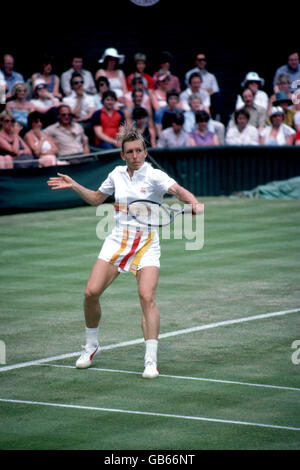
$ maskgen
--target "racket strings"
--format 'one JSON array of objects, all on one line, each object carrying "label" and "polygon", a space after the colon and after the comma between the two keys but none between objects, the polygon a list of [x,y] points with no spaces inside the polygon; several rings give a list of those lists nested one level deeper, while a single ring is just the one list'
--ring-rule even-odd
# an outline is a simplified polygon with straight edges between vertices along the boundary
[{"label": "racket strings", "polygon": [[129,205],[129,214],[133,216],[136,220],[142,224],[150,226],[161,226],[169,223],[171,219],[171,215],[164,207],[157,204],[146,201],[141,202],[140,201],[134,202]]}]

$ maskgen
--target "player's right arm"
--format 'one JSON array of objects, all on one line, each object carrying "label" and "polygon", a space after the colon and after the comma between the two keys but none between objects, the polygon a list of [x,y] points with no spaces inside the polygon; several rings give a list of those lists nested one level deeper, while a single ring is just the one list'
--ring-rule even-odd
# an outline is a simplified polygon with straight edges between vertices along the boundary
[{"label": "player's right arm", "polygon": [[63,189],[71,189],[75,192],[87,203],[93,206],[97,206],[104,202],[108,198],[108,194],[103,193],[98,190],[96,191],[90,190],[81,185],[67,175],[62,174],[57,172],[58,177],[51,177],[47,182],[48,186],[50,186],[52,190]]}]

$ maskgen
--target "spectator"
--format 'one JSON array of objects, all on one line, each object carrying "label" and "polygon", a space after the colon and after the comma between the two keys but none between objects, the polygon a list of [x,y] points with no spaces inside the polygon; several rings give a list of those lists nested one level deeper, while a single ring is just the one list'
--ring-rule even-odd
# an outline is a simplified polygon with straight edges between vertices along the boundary
[{"label": "spectator", "polygon": [[221,97],[219,86],[217,79],[215,75],[207,71],[206,67],[207,63],[206,54],[200,53],[196,55],[195,65],[197,66],[185,73],[185,83],[188,88],[189,84],[189,78],[192,73],[200,73],[202,80],[202,84],[201,88],[209,93],[211,100],[211,106],[213,110],[213,115],[220,120],[220,114],[222,110]]},{"label": "spectator", "polygon": [[180,94],[180,103],[183,110],[186,111],[190,110],[190,106],[188,102],[188,99],[191,94],[196,93],[200,95],[203,108],[210,115],[210,106],[211,102],[209,93],[205,90],[202,89],[202,79],[200,73],[195,72],[190,75],[189,80],[189,87]]},{"label": "spectator", "polygon": [[[288,98],[292,99],[292,93],[289,91],[290,87],[290,76],[285,73],[281,73],[277,75],[276,80],[276,86],[278,89],[278,93],[282,91],[286,93],[288,97]],[[270,97],[267,112],[269,114],[271,109],[273,106],[276,99],[276,95],[275,93]]]},{"label": "spectator", "polygon": [[118,53],[118,51],[114,48],[107,48],[104,52],[102,58],[98,61],[103,67],[96,72],[96,80],[101,76],[105,76],[108,78],[110,85],[110,89],[114,91],[117,97],[119,107],[124,107],[124,96],[128,91],[126,82],[126,78],[122,69],[119,68],[119,65],[123,64],[125,59],[124,55]]},{"label": "spectator", "polygon": [[160,54],[159,63],[160,67],[158,71],[153,75],[155,89],[159,87],[159,76],[168,74],[169,78],[167,89],[167,90],[176,89],[179,93],[181,92],[181,88],[179,78],[171,73],[170,69],[172,60],[173,60],[173,56],[167,51],[165,51]]},{"label": "spectator", "polygon": [[179,94],[176,89],[167,91],[167,105],[156,110],[154,116],[155,127],[158,138],[161,133],[161,131],[172,125],[173,114],[175,113],[182,112],[178,105],[179,103]]},{"label": "spectator", "polygon": [[6,99],[11,98],[14,85],[19,82],[24,82],[24,78],[22,74],[19,73],[14,70],[15,62],[15,61],[14,57],[10,54],[4,54],[2,58],[1,68],[7,85],[7,92]]},{"label": "spectator", "polygon": [[241,108],[235,111],[234,116],[235,126],[233,126],[228,130],[225,141],[227,145],[259,145],[259,134],[257,128],[249,124],[250,114],[245,108]]},{"label": "spectator", "polygon": [[[276,99],[273,103],[274,107],[280,106],[283,110],[284,112],[283,123],[291,127],[295,126],[294,125],[294,117],[296,113],[296,109],[292,109],[293,101],[289,97],[284,91],[279,91],[281,92],[276,93]],[[270,122],[268,119],[268,124],[270,124]]]},{"label": "spectator", "polygon": [[131,92],[126,93],[125,98],[125,111],[127,107],[127,109],[132,110],[136,106],[141,106],[147,110],[149,116],[153,117],[152,108],[150,98],[148,93],[145,89],[143,80],[140,76],[136,76],[132,81],[133,88]]},{"label": "spectator", "polygon": [[28,116],[28,125],[29,131],[25,134],[24,139],[33,154],[35,158],[37,158],[39,163],[39,167],[44,167],[57,165],[57,160],[56,156],[58,152],[58,148],[56,143],[52,137],[46,134],[46,132],[42,130],[42,114],[35,111]]},{"label": "spectator", "polygon": [[[189,107],[190,105],[190,110],[184,112],[184,131],[189,132],[196,130],[197,128],[195,113],[198,111],[203,110],[203,106],[201,102],[201,97],[199,93],[194,93],[189,96],[188,101]],[[212,120],[211,116],[207,124],[207,130],[211,131],[217,135],[220,145],[224,145],[225,141],[225,128],[224,124],[216,120]]]},{"label": "spectator", "polygon": [[270,117],[271,125],[266,126],[260,133],[260,145],[274,146],[293,145],[294,137],[296,133],[292,128],[283,123],[284,111],[279,105],[278,107],[272,107]]},{"label": "spectator", "polygon": [[83,68],[83,54],[78,54],[72,56],[71,63],[71,68],[64,72],[61,76],[60,83],[61,81],[61,87],[64,95],[66,96],[70,95],[72,91],[71,88],[71,77],[74,72],[78,73],[82,76],[84,83],[83,88],[86,93],[92,94],[96,94],[96,89],[94,80],[91,72]]},{"label": "spectator", "polygon": [[30,100],[30,102],[33,106],[33,110],[38,112],[44,115],[44,121],[45,125],[49,125],[56,122],[56,116],[57,108],[60,104],[59,100],[49,93],[45,80],[41,79],[37,79],[33,85],[33,99]]},{"label": "spectator", "polygon": [[92,123],[94,132],[95,145],[100,148],[105,149],[114,149],[120,147],[120,142],[117,138],[120,126],[125,123],[125,117],[123,111],[114,109],[117,101],[117,97],[114,91],[109,90],[103,93],[102,104],[103,102],[103,108],[95,112],[92,119]]},{"label": "spectator", "polygon": [[300,147],[300,130],[298,130],[295,138],[295,145],[299,145]]},{"label": "spectator", "polygon": [[142,107],[135,107],[132,111],[131,115],[131,119],[135,124],[137,129],[143,136],[145,140],[147,147],[156,148],[156,135],[154,126],[153,121],[149,120],[149,116],[147,110]]},{"label": "spectator", "polygon": [[[254,95],[252,89],[245,89],[242,93],[242,98],[244,105],[243,107],[248,111],[250,116],[249,123],[258,129],[259,131],[262,130],[266,123],[267,119],[267,114],[265,108],[259,106],[254,103]],[[230,122],[229,120],[228,128],[234,125],[234,117],[232,116]]]},{"label": "spectator", "polygon": [[109,89],[109,82],[106,76],[100,76],[96,81],[96,87],[97,93],[93,96],[94,100],[94,104],[97,111],[103,107],[102,101],[103,93]]},{"label": "spectator", "polygon": [[[288,53],[287,60],[287,64],[286,64],[282,66],[277,69],[274,75],[273,83],[274,89],[274,93],[276,93],[280,91],[276,82],[277,78],[278,75],[282,73],[288,74],[290,78],[290,87],[289,91],[292,92],[295,90],[295,86],[293,86],[293,82],[300,81],[300,74],[299,55],[297,52],[293,52],[289,54]],[[298,85],[299,87],[299,82]]]},{"label": "spectator", "polygon": [[5,109],[10,112],[11,112],[14,117],[15,121],[19,123],[23,127],[22,131],[23,135],[26,132],[28,123],[27,124],[28,119],[28,115],[34,110],[34,106],[28,99],[29,90],[27,84],[23,83],[18,83],[13,86],[12,92],[12,100],[8,101]]},{"label": "spectator", "polygon": [[38,166],[38,162],[33,161],[34,159],[30,149],[25,142],[19,135],[21,127],[15,120],[12,114],[5,110],[0,115],[0,154],[5,158],[1,159],[1,163],[6,169],[11,167],[16,168],[29,168]]},{"label": "spectator", "polygon": [[138,53],[134,55],[135,67],[135,71],[129,75],[128,75],[126,79],[128,91],[132,91],[133,87],[132,80],[137,77],[141,77],[144,87],[144,89],[148,90],[150,89],[154,89],[154,80],[149,74],[145,73],[146,63],[146,55],[141,53]]},{"label": "spectator", "polygon": [[87,136],[85,135],[83,127],[78,123],[72,121],[72,115],[70,107],[65,104],[61,104],[58,108],[57,113],[58,121],[45,129],[45,133],[54,139],[58,147],[58,153],[59,157],[71,156],[72,155],[88,154],[90,152],[88,140]]},{"label": "spectator", "polygon": [[165,148],[186,147],[190,147],[190,140],[188,135],[183,129],[184,118],[182,112],[173,114],[172,121],[172,126],[167,128],[162,131],[158,139],[157,144],[157,148]]},{"label": "spectator", "polygon": [[39,77],[45,81],[49,93],[56,98],[60,100],[62,98],[62,94],[60,92],[60,83],[59,78],[54,72],[54,60],[50,56],[46,55],[42,58],[40,64],[39,71],[33,74],[31,78],[32,85]]},{"label": "spectator", "polygon": [[298,132],[300,129],[300,88],[294,93],[293,100],[294,106],[296,113],[295,111],[294,120],[294,126],[293,126]]},{"label": "spectator", "polygon": [[[249,88],[253,92],[254,100],[254,104],[259,106],[267,110],[268,106],[269,98],[267,94],[261,89],[264,85],[265,82],[263,78],[259,77],[259,75],[255,72],[249,72],[246,76],[244,80],[241,84],[244,90]],[[238,109],[244,106],[243,100],[241,96],[242,95],[238,95],[235,109]]]},{"label": "spectator", "polygon": [[209,120],[209,114],[205,111],[197,111],[195,114],[196,119],[197,129],[189,133],[190,139],[190,146],[215,146],[219,145],[219,141],[216,133],[212,132],[207,129],[207,125]]},{"label": "spectator", "polygon": [[169,83],[170,79],[169,74],[166,74],[162,72],[158,75],[157,80],[157,88],[153,90],[149,90],[149,93],[152,106],[154,112],[158,110],[159,108],[164,107],[167,105],[167,92],[169,88]]},{"label": "spectator", "polygon": [[94,100],[94,96],[88,94],[84,91],[83,84],[84,83],[81,74],[74,72],[72,75],[70,84],[72,91],[70,95],[63,98],[63,103],[67,104],[71,109],[73,115],[73,119],[80,123],[85,127],[85,123],[88,128],[88,122],[96,110]]}]

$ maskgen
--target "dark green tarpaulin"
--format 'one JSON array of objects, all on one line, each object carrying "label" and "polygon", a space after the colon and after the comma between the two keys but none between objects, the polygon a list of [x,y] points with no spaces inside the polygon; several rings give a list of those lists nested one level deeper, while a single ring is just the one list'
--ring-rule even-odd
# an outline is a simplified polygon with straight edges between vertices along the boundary
[{"label": "dark green tarpaulin", "polygon": [[125,164],[118,154],[103,157],[99,160],[75,165],[54,167],[12,170],[4,170],[0,171],[0,214],[5,214],[30,211],[66,208],[80,206],[85,204],[75,192],[69,190],[55,191],[50,188],[46,183],[49,177],[56,175],[57,171],[63,173],[67,174],[81,184],[91,189],[97,190],[110,171],[112,171],[115,166]]}]

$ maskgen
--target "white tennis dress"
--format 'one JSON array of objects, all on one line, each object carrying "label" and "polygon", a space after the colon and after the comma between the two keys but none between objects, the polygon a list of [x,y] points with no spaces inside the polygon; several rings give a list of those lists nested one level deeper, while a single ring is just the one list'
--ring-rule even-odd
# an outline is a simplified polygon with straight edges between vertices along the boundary
[{"label": "white tennis dress", "polygon": [[98,257],[118,267],[120,272],[132,272],[135,276],[138,270],[146,266],[155,266],[159,268],[160,264],[160,245],[157,230],[151,231],[146,226],[142,226],[127,213],[127,204],[136,199],[146,199],[161,203],[163,196],[176,181],[161,170],[154,169],[149,163],[144,163],[142,167],[134,172],[131,180],[126,166],[117,166],[108,176],[99,188],[102,193],[115,196],[115,211],[114,215],[116,223],[115,227],[112,232],[105,240]]}]

